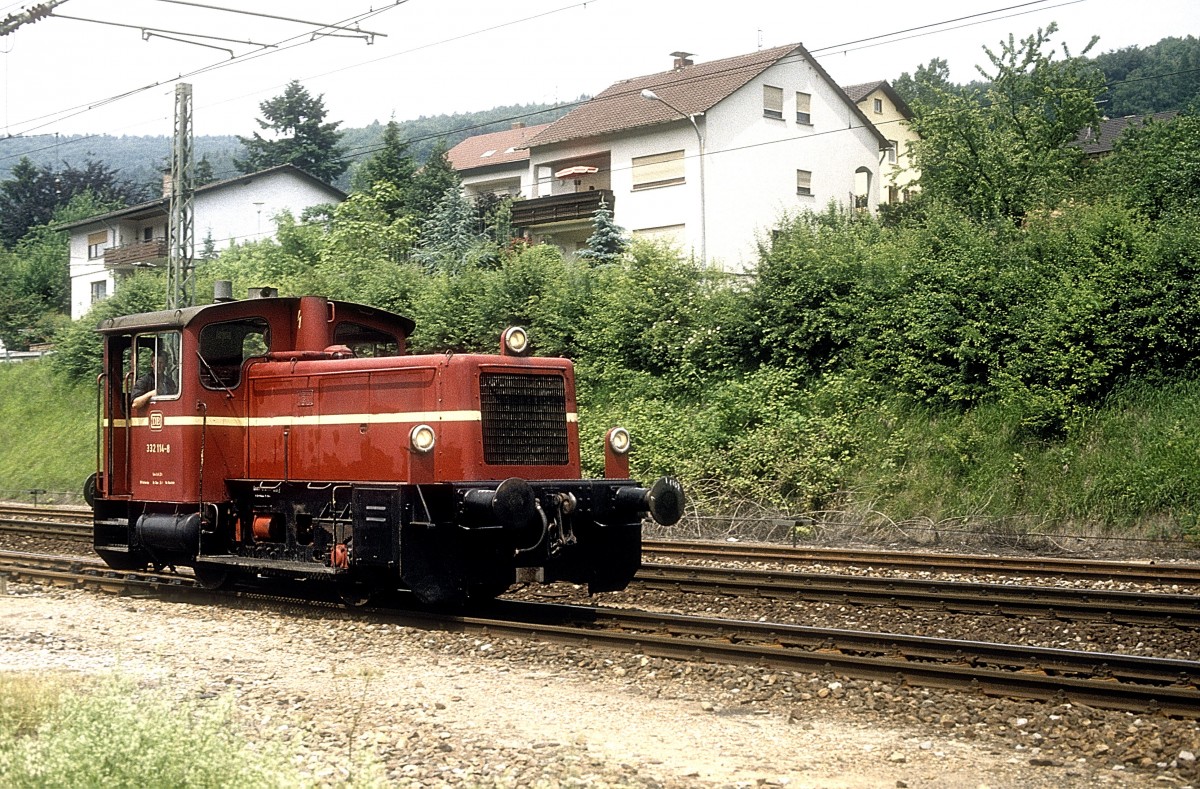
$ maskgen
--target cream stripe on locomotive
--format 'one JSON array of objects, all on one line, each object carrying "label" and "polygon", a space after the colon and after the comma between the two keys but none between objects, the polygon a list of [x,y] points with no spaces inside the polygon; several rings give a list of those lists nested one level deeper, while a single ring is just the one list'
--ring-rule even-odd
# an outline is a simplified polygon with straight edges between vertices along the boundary
[{"label": "cream stripe on locomotive", "polygon": [[[238,417],[163,416],[162,426],[201,426],[206,424],[213,427],[262,427],[307,425],[319,426],[371,424],[471,422],[483,421],[481,411],[458,411],[412,412],[369,414],[326,414],[302,416]],[[111,422],[111,426],[116,428],[135,427],[148,427],[151,420],[147,417],[136,417],[131,420],[119,419]],[[577,413],[566,413],[566,422],[571,423],[578,421]],[[110,420],[104,419],[103,426],[110,427]]]}]

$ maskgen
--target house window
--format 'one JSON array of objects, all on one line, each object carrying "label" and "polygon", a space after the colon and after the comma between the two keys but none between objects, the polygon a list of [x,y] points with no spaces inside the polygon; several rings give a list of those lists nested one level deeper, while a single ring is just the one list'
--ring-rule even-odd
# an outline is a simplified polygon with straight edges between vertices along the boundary
[{"label": "house window", "polygon": [[108,245],[108,231],[100,231],[93,233],[89,233],[87,237],[88,251],[88,260],[94,260],[103,257],[104,251]]},{"label": "house window", "polygon": [[153,226],[148,226],[143,229],[143,241],[149,242],[153,240]]},{"label": "house window", "polygon": [[889,185],[888,190],[888,203],[894,205],[898,204],[900,201],[900,191],[898,186],[894,185]]},{"label": "house window", "polygon": [[802,124],[811,125],[811,117],[810,113],[811,103],[811,95],[806,93],[796,92],[796,123]]},{"label": "house window", "polygon": [[893,164],[897,163],[898,141],[894,140],[888,140],[889,146],[887,153],[887,159],[889,163]]},{"label": "house window", "polygon": [[812,175],[811,171],[803,170],[796,170],[796,191],[798,195],[812,195],[811,184]]},{"label": "house window", "polygon": [[98,280],[100,281],[95,281],[90,284],[91,292],[91,303],[94,304],[105,299],[107,294],[106,295],[107,284],[106,280]]},{"label": "house window", "polygon": [[684,172],[684,150],[632,158],[632,189],[637,190],[677,185],[685,183]]},{"label": "house window", "polygon": [[882,114],[883,110],[883,103],[881,98],[875,98],[873,101],[873,109],[874,113],[878,114]]},{"label": "house window", "polygon": [[763,113],[764,117],[783,120],[783,88],[763,85]]}]

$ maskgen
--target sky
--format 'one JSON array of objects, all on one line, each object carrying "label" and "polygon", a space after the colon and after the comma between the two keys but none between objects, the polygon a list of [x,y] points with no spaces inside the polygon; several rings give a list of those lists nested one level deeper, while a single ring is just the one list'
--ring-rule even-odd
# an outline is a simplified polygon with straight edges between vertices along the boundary
[{"label": "sky", "polygon": [[[399,0],[66,0],[48,17],[0,38],[0,135],[78,134],[169,135],[173,132],[174,86],[180,79],[193,85],[194,134],[249,134],[256,129],[260,103],[280,94],[290,80],[299,80],[313,95],[322,94],[329,120],[341,121],[344,128],[508,105],[557,102],[597,93],[618,80],[670,69],[672,51],[689,51],[697,63],[789,43],[802,43],[841,85],[894,78],[938,56],[949,62],[953,82],[966,82],[978,76],[974,65],[987,63],[982,47],[996,49],[1011,33],[1019,39],[1054,22],[1060,27],[1054,41],[1079,53],[1094,34],[1101,38],[1090,54],[1155,43],[1167,36],[1200,35],[1200,0],[1042,0],[937,0],[902,4],[872,0],[833,3],[794,0]],[[313,35],[323,25],[356,26],[375,35],[338,35]],[[37,2],[0,3],[0,19]],[[188,34],[201,34],[205,43],[231,51],[178,42]],[[257,17],[225,10],[234,8],[298,20]]]}]

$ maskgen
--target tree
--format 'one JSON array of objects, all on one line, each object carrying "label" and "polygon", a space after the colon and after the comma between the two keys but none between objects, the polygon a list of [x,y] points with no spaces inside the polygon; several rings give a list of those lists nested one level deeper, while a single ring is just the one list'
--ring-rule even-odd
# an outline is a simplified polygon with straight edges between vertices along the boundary
[{"label": "tree", "polygon": [[600,204],[593,217],[594,233],[586,240],[586,248],[578,253],[579,258],[599,264],[606,264],[615,262],[627,248],[628,242],[624,237],[622,228],[614,224],[612,213],[602,198]]},{"label": "tree", "polygon": [[336,131],[341,122],[324,123],[327,112],[323,103],[323,94],[313,98],[298,81],[291,81],[282,94],[259,105],[265,119],[256,120],[261,129],[272,131],[276,138],[266,139],[256,131],[251,138],[238,136],[247,153],[245,160],[234,157],[234,164],[242,173],[250,173],[282,164],[291,164],[326,182],[332,182],[350,166],[339,143],[343,133]]},{"label": "tree", "polygon": [[1173,211],[1200,212],[1200,114],[1183,114],[1165,122],[1156,122],[1149,118],[1145,124],[1132,124],[1116,142],[1113,153],[1100,164],[1101,183],[1108,193],[1121,196],[1126,202],[1154,220]]},{"label": "tree", "polygon": [[1072,57],[1064,46],[1065,60],[1057,60],[1046,50],[1056,26],[1052,25],[1016,43],[1011,35],[998,54],[984,48],[995,72],[979,71],[991,85],[958,96],[934,73],[925,74],[913,101],[914,129],[921,139],[913,144],[916,168],[921,172],[920,187],[932,198],[959,206],[974,218],[1003,217],[1018,220],[1033,208],[1053,206],[1072,187],[1083,172],[1083,150],[1072,144],[1082,129],[1097,125],[1100,117],[1095,101],[1104,89],[1103,74],[1082,56]]},{"label": "tree", "polygon": [[45,165],[35,165],[28,157],[23,157],[11,171],[11,178],[0,183],[0,243],[10,248],[32,228],[50,222],[58,209],[68,205],[76,196],[89,192],[98,200],[115,207],[136,203],[145,198],[145,189],[119,177],[119,171],[111,169],[96,161],[88,160],[81,169],[68,164],[64,169],[56,171]]},{"label": "tree", "polygon": [[1200,39],[1190,35],[1185,38],[1168,37],[1144,49],[1133,47],[1102,54],[1096,58],[1096,65],[1103,70],[1110,86],[1105,96],[1104,112],[1111,117],[1184,109],[1200,100],[1200,81],[1195,80],[1195,73],[1200,67]]},{"label": "tree", "polygon": [[394,196],[383,206],[393,220],[410,209],[415,189],[413,182],[417,166],[409,151],[409,144],[401,138],[398,124],[393,120],[386,125],[382,139],[382,148],[356,168],[353,179],[355,191],[370,192],[378,184],[387,182],[395,189],[386,193]]},{"label": "tree", "polygon": [[435,146],[427,161],[419,169],[413,177],[411,199],[408,210],[416,216],[422,218],[430,216],[450,188],[461,189],[461,180],[447,158],[447,147],[444,140],[439,140]]},{"label": "tree", "polygon": [[216,178],[213,171],[212,165],[206,153],[195,165],[194,174],[194,186],[199,187],[214,182]]},{"label": "tree", "polygon": [[458,271],[469,252],[484,239],[476,230],[477,219],[472,205],[467,201],[458,185],[452,185],[447,188],[435,207],[421,226],[421,247],[417,255],[431,270],[440,268],[451,271]]}]

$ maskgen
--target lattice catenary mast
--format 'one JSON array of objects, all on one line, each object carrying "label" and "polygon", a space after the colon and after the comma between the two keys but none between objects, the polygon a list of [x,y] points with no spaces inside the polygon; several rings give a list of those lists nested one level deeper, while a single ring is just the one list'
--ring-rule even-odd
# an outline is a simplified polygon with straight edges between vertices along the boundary
[{"label": "lattice catenary mast", "polygon": [[194,188],[194,159],[192,125],[192,85],[180,82],[176,87],[175,121],[172,155],[169,228],[169,253],[167,287],[167,308],[171,309],[192,306],[194,302],[194,271],[193,262],[194,240],[193,206]]}]

